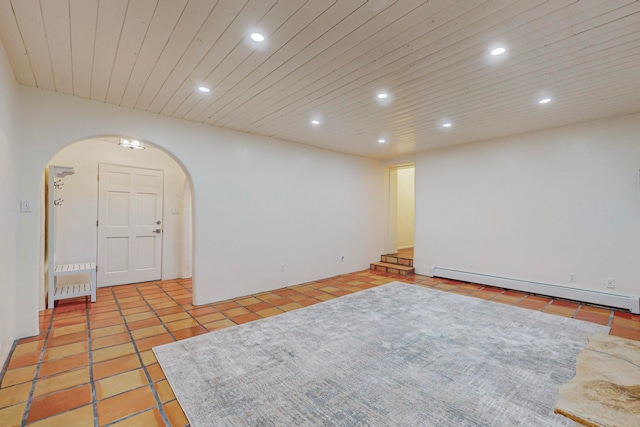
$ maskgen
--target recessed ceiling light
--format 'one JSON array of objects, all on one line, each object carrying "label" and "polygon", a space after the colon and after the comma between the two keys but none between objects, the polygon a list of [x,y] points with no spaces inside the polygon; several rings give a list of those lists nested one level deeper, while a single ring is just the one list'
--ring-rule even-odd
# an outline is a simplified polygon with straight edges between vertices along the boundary
[{"label": "recessed ceiling light", "polygon": [[199,91],[204,93],[208,93],[210,92],[210,88],[204,86],[200,86],[198,89]]},{"label": "recessed ceiling light", "polygon": [[378,143],[386,143],[386,139],[382,138],[380,138],[379,140],[378,138]]},{"label": "recessed ceiling light", "polygon": [[377,98],[382,99],[386,99],[388,96],[388,94],[383,92],[377,95]]},{"label": "recessed ceiling light", "polygon": [[443,129],[444,128],[448,128],[452,126],[452,123],[448,122],[446,122],[442,124]]},{"label": "recessed ceiling light", "polygon": [[498,47],[491,50],[491,55],[496,56],[498,56],[504,54],[506,51],[507,50],[503,47]]},{"label": "recessed ceiling light", "polygon": [[544,104],[549,103],[551,102],[551,98],[543,98],[543,99],[538,100],[539,104]]},{"label": "recessed ceiling light", "polygon": [[310,122],[314,125],[319,125],[320,123],[320,121],[318,120],[313,120]]},{"label": "recessed ceiling light", "polygon": [[255,32],[250,35],[250,37],[251,39],[256,42],[262,42],[265,40],[265,36],[260,33]]}]

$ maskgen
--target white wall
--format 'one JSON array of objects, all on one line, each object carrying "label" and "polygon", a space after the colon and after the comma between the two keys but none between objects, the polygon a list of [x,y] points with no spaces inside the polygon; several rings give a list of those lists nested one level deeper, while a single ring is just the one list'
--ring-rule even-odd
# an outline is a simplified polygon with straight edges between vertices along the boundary
[{"label": "white wall", "polygon": [[[428,274],[431,267],[436,266],[472,272],[607,292],[605,278],[616,278],[616,293],[640,295],[640,270],[637,263],[640,250],[640,115],[633,115],[423,153],[416,156],[416,225],[415,264],[418,273]],[[577,282],[569,282],[569,272],[576,273]]]},{"label": "white wall", "polygon": [[415,203],[415,166],[398,168],[397,175],[397,208],[398,212],[397,215],[398,231],[397,235],[398,243],[398,248],[406,248],[414,246]]},{"label": "white wall", "polygon": [[193,216],[191,187],[189,182],[185,178],[185,182],[183,187],[182,226],[182,270],[181,277],[186,278],[192,277],[192,267],[193,231]]},{"label": "white wall", "polygon": [[[155,115],[31,88],[20,87],[20,108],[18,168],[19,174],[19,197],[38,200],[43,167],[59,149],[71,142],[101,135],[124,135],[153,143],[165,149],[181,162],[193,183],[194,233],[193,273],[195,303],[200,304],[367,268],[382,252],[385,246],[387,220],[386,216],[384,170],[378,161],[363,158]],[[26,335],[37,330],[37,292],[41,257],[38,251],[39,231],[38,217],[41,206],[36,205],[35,214],[20,223],[19,232],[21,237],[18,249],[18,278],[21,285],[18,300],[21,322],[20,332]],[[279,272],[284,262],[286,271]]]},{"label": "white wall", "polygon": [[0,245],[0,306],[0,370],[4,363],[13,340],[18,337],[15,330],[16,314],[16,258],[17,236],[16,231],[18,219],[19,204],[16,192],[15,182],[14,155],[16,143],[14,122],[16,118],[17,86],[2,44],[0,42],[0,207],[0,236],[2,236],[2,245]]},{"label": "white wall", "polygon": [[99,163],[104,163],[143,168],[164,170],[164,191],[162,276],[163,280],[173,279],[182,276],[182,237],[183,193],[185,186],[185,175],[175,160],[160,150],[147,144],[147,150],[132,150],[119,147],[116,143],[103,140],[94,139],[74,143],[64,148],[51,159],[50,164],[74,167],[75,173],[64,178],[64,186],[57,192],[64,200],[63,205],[57,208],[57,221],[56,250],[57,262],[61,264],[96,260],[97,237],[96,230],[98,187],[97,177]]}]

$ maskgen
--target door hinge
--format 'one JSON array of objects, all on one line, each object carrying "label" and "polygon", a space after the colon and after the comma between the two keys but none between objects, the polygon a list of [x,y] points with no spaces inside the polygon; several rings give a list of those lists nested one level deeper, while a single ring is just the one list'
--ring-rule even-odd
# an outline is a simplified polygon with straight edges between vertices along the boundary
[{"label": "door hinge", "polygon": [[100,225],[99,224],[99,220],[96,220],[96,226]]},{"label": "door hinge", "polygon": [[96,274],[98,271],[98,265],[96,265]]}]

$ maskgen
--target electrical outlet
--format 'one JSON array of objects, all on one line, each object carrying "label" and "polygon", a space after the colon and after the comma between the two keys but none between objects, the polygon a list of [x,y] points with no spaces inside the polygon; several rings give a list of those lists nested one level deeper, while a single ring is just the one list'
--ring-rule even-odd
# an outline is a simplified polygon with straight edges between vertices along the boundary
[{"label": "electrical outlet", "polygon": [[280,267],[280,271],[283,272],[285,271],[285,264],[281,264]]},{"label": "electrical outlet", "polygon": [[614,289],[615,287],[615,279],[613,278],[606,278],[605,280],[606,286],[607,288]]},{"label": "electrical outlet", "polygon": [[576,282],[576,273],[569,273],[569,281],[572,282]]}]

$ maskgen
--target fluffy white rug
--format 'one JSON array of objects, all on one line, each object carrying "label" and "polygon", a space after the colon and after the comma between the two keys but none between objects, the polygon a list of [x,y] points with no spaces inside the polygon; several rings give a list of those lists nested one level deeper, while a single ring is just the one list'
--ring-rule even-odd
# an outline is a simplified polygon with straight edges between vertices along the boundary
[{"label": "fluffy white rug", "polygon": [[574,377],[576,356],[585,345],[587,337],[596,332],[608,333],[608,327],[411,285],[395,282],[295,311],[154,348],[154,352],[192,426],[457,426],[571,426],[571,421],[553,412],[558,386]]}]

